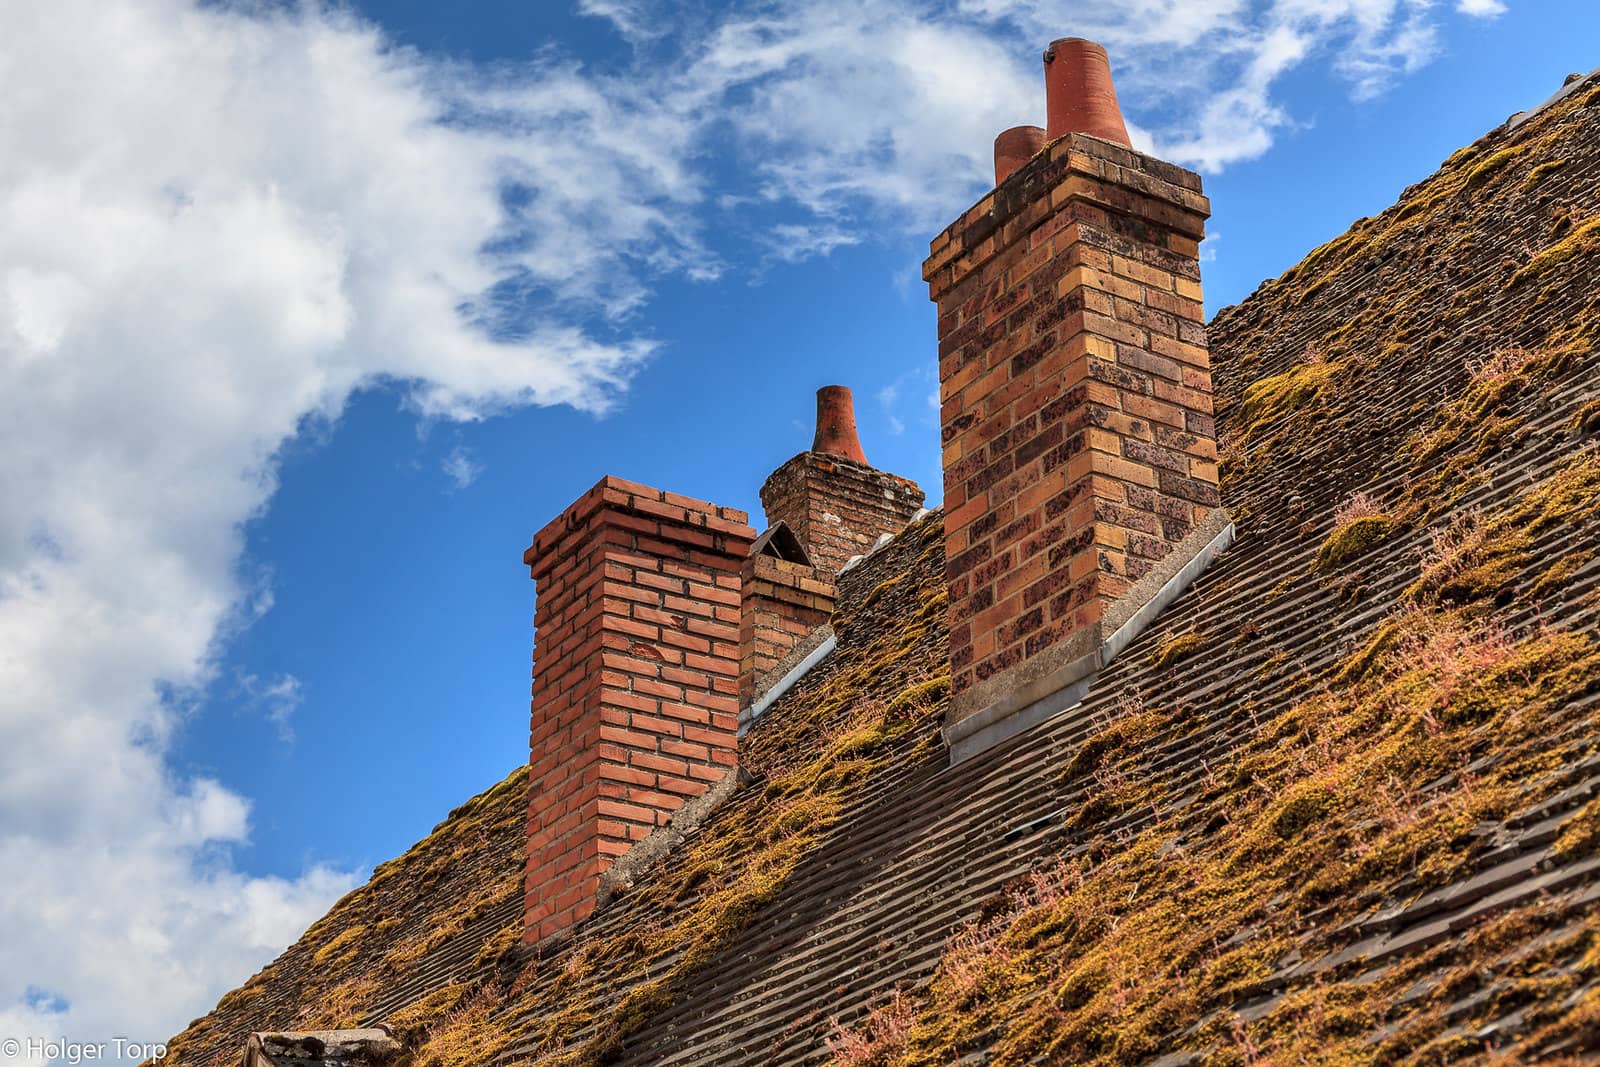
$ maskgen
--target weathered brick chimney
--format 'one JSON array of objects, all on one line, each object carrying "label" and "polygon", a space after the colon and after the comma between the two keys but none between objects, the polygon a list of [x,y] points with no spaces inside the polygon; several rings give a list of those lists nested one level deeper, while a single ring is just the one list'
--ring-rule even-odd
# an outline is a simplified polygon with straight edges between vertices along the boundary
[{"label": "weathered brick chimney", "polygon": [[1232,528],[1220,506],[1198,254],[1209,209],[1198,175],[1132,150],[1117,104],[1105,50],[1085,40],[1057,40],[1045,54],[1048,128],[1017,127],[996,139],[996,188],[934,240],[923,271],[938,312],[953,695],[946,733],[956,761],[1076,704],[1092,677],[1232,540]]},{"label": "weathered brick chimney", "polygon": [[912,481],[869,466],[857,436],[851,391],[844,386],[827,386],[818,391],[817,427],[812,449],[795,455],[769,477],[759,493],[769,524],[785,523],[804,546],[812,564],[825,575],[835,574],[853,556],[869,552],[882,533],[897,534],[920,508],[926,494]]},{"label": "weathered brick chimney", "polygon": [[750,707],[755,698],[771,686],[790,659],[831,617],[838,591],[832,577],[815,568],[794,533],[781,520],[761,535],[754,544],[742,572],[741,640],[739,704],[742,710]]},{"label": "weathered brick chimney", "polygon": [[745,513],[607,476],[541,531],[523,557],[537,586],[524,937],[532,943],[563,932],[593,912],[603,872],[633,844],[667,823],[675,810],[725,777],[736,764],[741,572],[754,537]]}]

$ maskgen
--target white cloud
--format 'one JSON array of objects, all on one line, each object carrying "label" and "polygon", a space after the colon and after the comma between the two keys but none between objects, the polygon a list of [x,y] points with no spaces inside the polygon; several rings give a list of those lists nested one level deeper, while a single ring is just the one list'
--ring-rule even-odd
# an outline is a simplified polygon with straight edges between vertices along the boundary
[{"label": "white cloud", "polygon": [[1493,18],[1505,13],[1507,9],[1502,0],[1458,0],[1457,11],[1470,16],[1484,18]]},{"label": "white cloud", "polygon": [[[1138,140],[1179,161],[1214,169],[1261,154],[1294,119],[1277,93],[1282,76],[1309,63],[1333,62],[1356,97],[1377,92],[1436,54],[1438,15],[1422,0],[1105,0],[1062,10],[1047,0],[831,0],[712,13],[644,0],[581,0],[647,51],[658,79],[599,73],[545,50],[520,67],[481,71],[401,49],[352,16],[316,6],[221,5],[185,0],[0,1],[0,406],[0,796],[0,1031],[164,1037],[283,946],[357,876],[316,866],[293,879],[248,877],[229,863],[228,848],[249,839],[249,802],[216,782],[181,777],[164,757],[193,697],[216,680],[218,650],[271,603],[271,589],[241,562],[243,525],[270,503],[279,448],[336,418],[356,389],[392,381],[424,419],[469,420],[528,403],[607,410],[654,347],[640,316],[659,277],[721,278],[733,257],[799,259],[858,242],[879,231],[932,233],[989,184],[993,134],[1044,115],[1038,52],[1053,35],[1078,31],[1108,43]],[[255,678],[256,695],[288,731],[299,688]],[[470,483],[477,461],[462,449],[444,462],[456,484]],[[1460,0],[1461,13],[1491,16],[1495,0]],[[934,394],[908,379],[898,397]]]},{"label": "white cloud", "polygon": [[292,675],[285,674],[274,678],[264,678],[254,673],[246,672],[238,675],[236,691],[247,707],[261,714],[274,728],[281,740],[287,743],[294,740],[292,717],[303,701],[304,695],[302,682]]},{"label": "white cloud", "polygon": [[[901,435],[912,424],[936,434],[940,404],[938,380],[935,366],[931,361],[928,365],[903,373],[893,381],[879,388],[876,397],[891,435]],[[923,405],[918,405],[918,398],[923,399]]]},{"label": "white cloud", "polygon": [[[236,871],[227,849],[248,839],[249,802],[214,781],[184,779],[164,759],[187,706],[215,677],[219,644],[271,601],[240,569],[241,525],[266,506],[275,486],[273,455],[305,426],[336,415],[362,384],[393,380],[423,416],[471,420],[512,405],[566,403],[598,412],[610,406],[652,344],[626,323],[660,270],[706,271],[711,259],[678,221],[701,194],[685,162],[692,121],[555,62],[492,75],[435,63],[386,43],[376,31],[332,10],[195,5],[184,0],[0,0],[0,93],[7,101],[0,146],[0,514],[0,1032],[164,1038],[283,947],[358,876],[316,866],[293,879],[257,878]],[[299,690],[292,679],[254,680],[244,693],[287,731]],[[614,323],[602,339],[581,324],[598,315]]]},{"label": "white cloud", "polygon": [[576,8],[580,14],[610,21],[618,32],[626,38],[635,41],[647,41],[662,37],[668,29],[652,17],[651,4],[646,0],[577,0]]},{"label": "white cloud", "polygon": [[739,98],[729,120],[752,150],[755,182],[766,199],[796,203],[837,228],[866,204],[899,222],[926,229],[940,222],[992,176],[991,144],[994,134],[1043,102],[1026,61],[1033,51],[993,37],[965,20],[926,18],[910,6],[879,0],[851,3],[831,1],[783,8],[782,12],[730,17],[712,34],[687,70],[682,91],[688,98]]},{"label": "white cloud", "polygon": [[1430,0],[1127,0],[1074,4],[1068,12],[1052,0],[817,0],[808,4],[729,15],[710,35],[688,76],[702,100],[737,88],[739,130],[769,149],[757,155],[756,172],[768,197],[795,200],[823,218],[839,221],[860,203],[897,210],[901,220],[918,229],[943,221],[984,187],[992,176],[991,139],[1004,127],[1043,120],[1044,103],[1039,58],[1044,43],[1067,34],[1088,36],[1108,45],[1117,77],[1135,143],[1185,164],[1213,171],[1261,155],[1294,120],[1276,93],[1280,77],[1308,62],[1331,63],[1357,100],[1375,95],[1438,55],[1437,20]]},{"label": "white cloud", "polygon": [[861,244],[864,234],[837,226],[781,223],[773,226],[768,244],[770,257],[779,261],[793,263],[819,256],[826,256],[836,249]]},{"label": "white cloud", "polygon": [[483,471],[483,465],[474,459],[470,450],[458,445],[445,456],[441,463],[441,468],[451,483],[454,490],[464,489],[471,485]]}]

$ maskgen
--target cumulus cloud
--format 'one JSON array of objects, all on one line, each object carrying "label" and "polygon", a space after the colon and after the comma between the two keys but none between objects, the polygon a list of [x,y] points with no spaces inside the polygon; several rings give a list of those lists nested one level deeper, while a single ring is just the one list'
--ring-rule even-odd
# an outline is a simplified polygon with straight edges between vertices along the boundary
[{"label": "cumulus cloud", "polygon": [[1483,18],[1492,18],[1505,13],[1507,9],[1502,0],[1458,0],[1457,10],[1464,14],[1471,16]]},{"label": "cumulus cloud", "polygon": [[[1042,116],[1038,47],[1064,31],[1096,36],[1111,46],[1140,144],[1213,170],[1263,153],[1295,119],[1277,93],[1284,74],[1327,61],[1356,97],[1378,92],[1437,53],[1439,13],[1422,0],[1130,0],[1075,4],[1068,19],[1047,0],[835,0],[714,10],[645,0],[581,0],[581,11],[611,20],[631,46],[660,50],[666,75],[647,84],[544,50],[520,65],[481,70],[402,49],[354,16],[313,5],[236,7],[193,0],[0,0],[0,97],[0,426],[0,797],[0,1032],[164,1037],[281,948],[359,875],[317,866],[286,879],[241,874],[228,851],[248,840],[250,803],[221,783],[178,775],[165,754],[195,696],[216,683],[218,650],[272,600],[242,557],[242,526],[270,504],[282,445],[336,418],[356,389],[390,382],[424,420],[475,420],[516,406],[558,404],[605,412],[655,346],[642,313],[662,276],[714,281],[741,260],[801,260],[889,232],[941,225],[988,184],[993,133]],[[298,685],[254,676],[240,691],[290,727]],[[476,460],[460,449],[443,462],[455,485],[475,478]],[[1497,14],[1497,0],[1459,0],[1465,15]],[[907,380],[902,397],[932,391]]]},{"label": "cumulus cloud", "polygon": [[[335,417],[358,387],[392,381],[422,416],[471,420],[514,405],[562,403],[603,412],[652,348],[640,329],[619,329],[659,271],[702,269],[707,258],[676,219],[700,194],[685,161],[690,122],[547,59],[492,74],[434,62],[386,42],[375,28],[315,7],[241,9],[179,0],[66,0],[55,5],[4,2],[0,61],[0,391],[0,703],[0,1031],[164,1037],[284,946],[358,876],[317,866],[292,879],[250,877],[233,869],[227,850],[248,839],[249,802],[217,782],[178,777],[163,756],[194,695],[215,681],[218,645],[270,602],[241,570],[241,525],[266,506],[275,486],[274,455],[310,421]],[[292,680],[250,678],[240,691],[287,731],[299,690]]]}]

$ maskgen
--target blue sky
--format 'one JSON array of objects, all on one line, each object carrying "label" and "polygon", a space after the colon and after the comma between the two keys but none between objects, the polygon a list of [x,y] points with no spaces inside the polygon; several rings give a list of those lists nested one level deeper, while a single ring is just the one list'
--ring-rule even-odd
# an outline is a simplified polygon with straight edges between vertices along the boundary
[{"label": "blue sky", "polygon": [[1433,171],[1448,154],[1600,62],[1600,12],[1590,0],[1164,0],[1058,5],[1022,0],[818,0],[810,5],[659,5],[646,0],[252,8],[174,0],[84,0],[83,13],[6,1],[0,80],[12,121],[0,125],[0,424],[11,427],[0,469],[0,862],[18,875],[1,892],[0,1032],[165,1037],[275,954],[338,895],[525,759],[533,589],[519,555],[539,527],[606,472],[751,510],[766,474],[809,442],[817,386],[851,385],[868,459],[939,494],[933,312],[918,270],[931,236],[985,191],[993,134],[1044,117],[1039,53],[1051,37],[1079,33],[1105,40],[1139,144],[1202,170],[1214,209],[1203,269],[1209,309],[1233,302]]}]

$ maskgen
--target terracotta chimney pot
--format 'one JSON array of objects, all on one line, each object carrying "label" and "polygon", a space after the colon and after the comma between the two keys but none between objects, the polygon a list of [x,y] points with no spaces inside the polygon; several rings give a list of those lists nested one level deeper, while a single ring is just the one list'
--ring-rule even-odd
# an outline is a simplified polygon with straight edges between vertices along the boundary
[{"label": "terracotta chimney pot", "polygon": [[1083,133],[1132,147],[1117,99],[1106,50],[1096,43],[1080,38],[1064,38],[1053,42],[1044,54],[1047,107],[1047,134],[1050,141],[1071,133]]},{"label": "terracotta chimney pot", "polygon": [[817,423],[812,451],[844,457],[864,465],[867,461],[859,441],[853,409],[852,391],[847,387],[834,385],[819,389],[817,395]]},{"label": "terracotta chimney pot", "polygon": [[995,138],[994,149],[995,185],[1000,185],[1014,172],[1043,148],[1046,142],[1046,131],[1038,126],[1025,125],[1007,129]]}]

